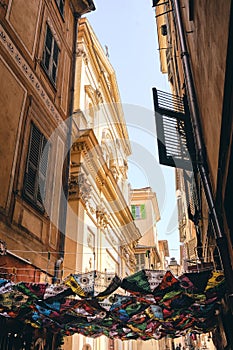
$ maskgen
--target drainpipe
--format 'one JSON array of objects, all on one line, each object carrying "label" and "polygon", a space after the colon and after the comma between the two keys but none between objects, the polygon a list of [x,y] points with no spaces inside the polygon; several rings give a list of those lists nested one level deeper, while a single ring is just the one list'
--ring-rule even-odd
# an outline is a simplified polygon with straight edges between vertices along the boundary
[{"label": "drainpipe", "polygon": [[228,297],[233,297],[233,275],[228,246],[226,237],[220,225],[214,202],[214,199],[212,187],[210,180],[204,144],[200,123],[200,118],[192,73],[191,69],[190,60],[186,44],[184,28],[182,22],[180,4],[180,0],[173,0],[174,6],[174,10],[180,43],[181,51],[181,58],[182,60],[186,86],[188,94],[188,98],[190,111],[190,115],[193,131],[197,154],[197,165],[203,185],[213,227],[216,241],[222,261],[226,280]]}]

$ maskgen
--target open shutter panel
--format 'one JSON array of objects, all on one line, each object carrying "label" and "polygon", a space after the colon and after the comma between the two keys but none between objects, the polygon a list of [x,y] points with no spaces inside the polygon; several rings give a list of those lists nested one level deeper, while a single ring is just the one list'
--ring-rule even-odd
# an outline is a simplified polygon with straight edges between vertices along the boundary
[{"label": "open shutter panel", "polygon": [[41,135],[38,129],[33,125],[32,125],[31,129],[29,146],[27,164],[25,178],[24,187],[24,191],[25,195],[29,197],[30,199],[34,201],[35,199],[35,194],[37,191],[37,170],[40,154],[40,145]]},{"label": "open shutter panel", "polygon": [[141,219],[145,219],[146,217],[145,204],[141,204],[143,205],[140,205]]},{"label": "open shutter panel", "polygon": [[46,181],[46,176],[48,164],[49,146],[47,141],[45,137],[43,136],[42,135],[41,150],[41,154],[38,171],[38,188],[37,197],[38,205],[43,205],[44,199],[45,201]]},{"label": "open shutter panel", "polygon": [[28,156],[26,169],[24,183],[24,195],[39,208],[43,210],[43,201],[45,197],[46,177],[48,162],[49,147],[45,145],[47,145],[47,141],[43,135],[36,126],[32,124],[31,127],[30,139],[29,143]]},{"label": "open shutter panel", "polygon": [[136,217],[136,206],[135,205],[131,205],[131,209],[132,215],[135,221]]},{"label": "open shutter panel", "polygon": [[164,92],[153,88],[153,94],[155,114],[158,147],[160,163],[166,165],[191,171],[193,170],[193,164],[196,160],[194,140],[193,139],[192,129],[186,97],[181,97]]}]

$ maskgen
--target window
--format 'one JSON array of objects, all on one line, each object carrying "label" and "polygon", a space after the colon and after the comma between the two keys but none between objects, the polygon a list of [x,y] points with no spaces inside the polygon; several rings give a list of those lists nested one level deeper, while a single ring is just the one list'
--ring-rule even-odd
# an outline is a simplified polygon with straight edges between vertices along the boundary
[{"label": "window", "polygon": [[135,254],[136,262],[136,271],[138,271],[145,268],[145,253],[138,253],[140,254]]},{"label": "window", "polygon": [[43,66],[47,74],[51,80],[55,85],[56,81],[58,64],[59,49],[51,30],[47,24],[46,38],[45,41],[43,56],[43,61],[42,59]]},{"label": "window", "polygon": [[145,204],[140,204],[142,205],[131,205],[131,209],[132,215],[134,219],[134,220],[139,219],[145,219],[146,217],[145,208]]},{"label": "window", "polygon": [[25,198],[26,198],[38,208],[44,211],[43,201],[45,197],[46,183],[46,176],[48,163],[48,159],[49,147],[45,147],[48,142],[44,136],[34,124],[32,124],[31,127],[29,144],[28,155],[25,174],[24,183],[23,193]]},{"label": "window", "polygon": [[66,1],[62,0],[56,0],[57,5],[62,16],[64,16],[64,2]]}]

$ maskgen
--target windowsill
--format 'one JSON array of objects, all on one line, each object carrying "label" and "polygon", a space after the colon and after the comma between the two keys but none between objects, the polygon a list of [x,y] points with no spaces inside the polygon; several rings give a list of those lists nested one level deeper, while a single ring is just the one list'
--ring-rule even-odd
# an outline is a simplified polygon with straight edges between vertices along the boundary
[{"label": "windowsill", "polygon": [[46,212],[45,211],[44,207],[41,207],[38,205],[31,199],[25,194],[23,192],[22,198],[25,202],[31,206],[31,207],[42,215],[44,216]]}]

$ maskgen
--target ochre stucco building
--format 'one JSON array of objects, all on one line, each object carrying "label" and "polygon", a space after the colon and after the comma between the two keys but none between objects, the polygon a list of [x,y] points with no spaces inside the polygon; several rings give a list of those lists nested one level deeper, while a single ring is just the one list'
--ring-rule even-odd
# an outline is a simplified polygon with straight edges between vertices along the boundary
[{"label": "ochre stucco building", "polygon": [[[72,129],[71,165],[69,185],[69,195],[65,249],[65,257],[63,267],[65,277],[71,273],[87,273],[95,270],[97,275],[102,274],[107,279],[108,274],[116,274],[122,277],[132,274],[135,270],[136,261],[134,255],[134,249],[137,241],[141,236],[140,231],[136,226],[130,210],[127,172],[128,168],[127,160],[131,152],[130,143],[120,98],[115,72],[92,27],[86,18],[82,18],[79,22],[77,42],[76,74],[75,78]],[[104,336],[95,339],[76,334],[71,337],[65,338],[64,349],[88,349],[137,350],[137,342],[130,340],[124,343],[117,339],[109,339]]]},{"label": "ochre stucco building", "polygon": [[[77,23],[80,16],[95,9],[93,1],[71,0],[41,0],[35,1],[9,0],[0,2],[0,77],[1,86],[0,107],[0,160],[2,168],[0,174],[0,229],[1,251],[0,276],[15,282],[49,282],[62,276],[55,267],[64,256],[64,239],[66,220],[66,200],[60,200],[67,194],[69,163],[67,155],[69,140],[69,125],[63,122],[70,116],[73,96],[72,92],[76,43]],[[56,345],[54,339],[36,331],[32,338],[32,346],[36,346],[37,338],[42,337],[44,344],[52,350]],[[18,341],[16,349],[21,349],[17,336],[18,329],[9,328],[5,325],[1,334],[1,343],[8,332],[14,330],[15,336],[9,342]],[[24,333],[20,328],[20,338]],[[7,344],[3,349],[8,349]]]}]

